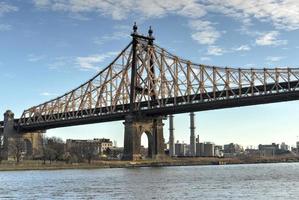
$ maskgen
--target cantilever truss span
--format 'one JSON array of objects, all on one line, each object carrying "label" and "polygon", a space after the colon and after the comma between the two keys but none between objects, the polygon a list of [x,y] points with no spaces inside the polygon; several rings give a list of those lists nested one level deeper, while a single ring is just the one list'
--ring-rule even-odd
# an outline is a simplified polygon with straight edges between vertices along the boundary
[{"label": "cantilever truss span", "polygon": [[[146,116],[154,116],[188,112],[250,105],[293,100],[299,99],[299,68],[249,69],[223,68],[198,64],[182,59],[155,45],[151,44],[139,37],[136,47],[136,75],[133,98],[133,112]],[[20,129],[28,130],[54,128],[64,126],[83,124],[117,120],[122,120],[130,111],[130,93],[133,55],[133,46],[131,42],[116,58],[110,65],[88,81],[77,88],[59,97],[24,111],[17,124]]]}]

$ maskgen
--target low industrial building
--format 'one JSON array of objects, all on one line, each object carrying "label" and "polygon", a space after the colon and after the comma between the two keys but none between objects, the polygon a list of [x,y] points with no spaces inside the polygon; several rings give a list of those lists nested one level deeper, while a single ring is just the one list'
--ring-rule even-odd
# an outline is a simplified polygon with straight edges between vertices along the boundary
[{"label": "low industrial building", "polygon": [[73,148],[80,148],[87,145],[96,147],[95,148],[94,153],[100,155],[101,155],[109,148],[110,150],[113,146],[112,140],[111,142],[110,139],[102,138],[100,139],[96,138],[92,140],[81,140],[67,139],[66,142],[66,151],[70,151]]},{"label": "low industrial building", "polygon": [[241,145],[233,143],[228,144],[224,145],[223,154],[224,152],[224,157],[234,157],[243,153],[243,147]]},{"label": "low industrial building", "polygon": [[279,144],[271,143],[273,144],[268,145],[264,145],[260,144],[258,147],[259,151],[261,156],[269,157],[270,156],[275,156],[277,151],[279,150]]},{"label": "low industrial building", "polygon": [[175,155],[178,156],[186,156],[187,150],[187,145],[184,143],[179,143],[179,142],[178,140],[176,144],[175,142]]}]

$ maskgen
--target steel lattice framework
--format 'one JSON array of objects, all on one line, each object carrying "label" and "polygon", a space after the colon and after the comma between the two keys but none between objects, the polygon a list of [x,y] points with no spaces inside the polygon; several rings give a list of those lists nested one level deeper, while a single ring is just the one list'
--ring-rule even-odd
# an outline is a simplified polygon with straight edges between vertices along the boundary
[{"label": "steel lattice framework", "polygon": [[267,103],[299,99],[299,68],[252,69],[226,68],[198,64],[179,58],[153,43],[154,37],[137,35],[136,31],[132,34],[133,40],[116,58],[111,64],[87,82],[65,94],[52,100],[25,110],[17,123],[18,127],[25,130],[36,129],[44,129],[65,126],[117,120],[122,120],[129,113],[144,116],[154,116],[196,111]]}]

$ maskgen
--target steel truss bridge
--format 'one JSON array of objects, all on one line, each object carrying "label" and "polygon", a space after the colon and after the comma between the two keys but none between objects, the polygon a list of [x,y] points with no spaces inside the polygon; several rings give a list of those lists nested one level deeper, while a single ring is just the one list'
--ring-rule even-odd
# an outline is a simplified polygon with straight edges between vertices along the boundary
[{"label": "steel truss bridge", "polygon": [[61,127],[120,120],[124,120],[126,116],[130,114],[138,116],[151,117],[180,113],[236,107],[295,100],[299,100],[299,68],[278,68],[248,69],[211,66],[195,63],[181,58],[154,44],[154,39],[151,28],[147,36],[137,34],[137,26],[134,26],[132,36],[133,40],[123,49],[109,65],[85,83],[61,96],[25,110],[19,119],[15,119],[14,128],[21,132],[40,130]]}]

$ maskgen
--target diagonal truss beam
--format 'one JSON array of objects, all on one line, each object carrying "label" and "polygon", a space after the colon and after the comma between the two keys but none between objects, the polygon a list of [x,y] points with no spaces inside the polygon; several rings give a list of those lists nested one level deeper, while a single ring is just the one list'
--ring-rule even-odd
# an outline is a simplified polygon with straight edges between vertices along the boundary
[{"label": "diagonal truss beam", "polygon": [[176,108],[193,107],[199,109],[205,105],[209,105],[222,104],[226,102],[240,102],[246,99],[252,99],[250,105],[264,101],[257,101],[256,98],[267,99],[268,104],[273,98],[273,102],[277,102],[277,97],[288,99],[288,95],[293,95],[299,93],[299,68],[282,68],[248,69],[210,66],[206,65],[198,64],[180,58],[170,53],[164,49],[150,42],[148,37],[138,35],[108,66],[91,79],[68,93],[39,105],[30,108],[24,111],[16,125],[21,129],[34,128],[56,127],[68,124],[74,124],[93,123],[108,120],[120,120],[128,113],[152,115],[154,110],[166,111],[164,113],[176,113]]}]

